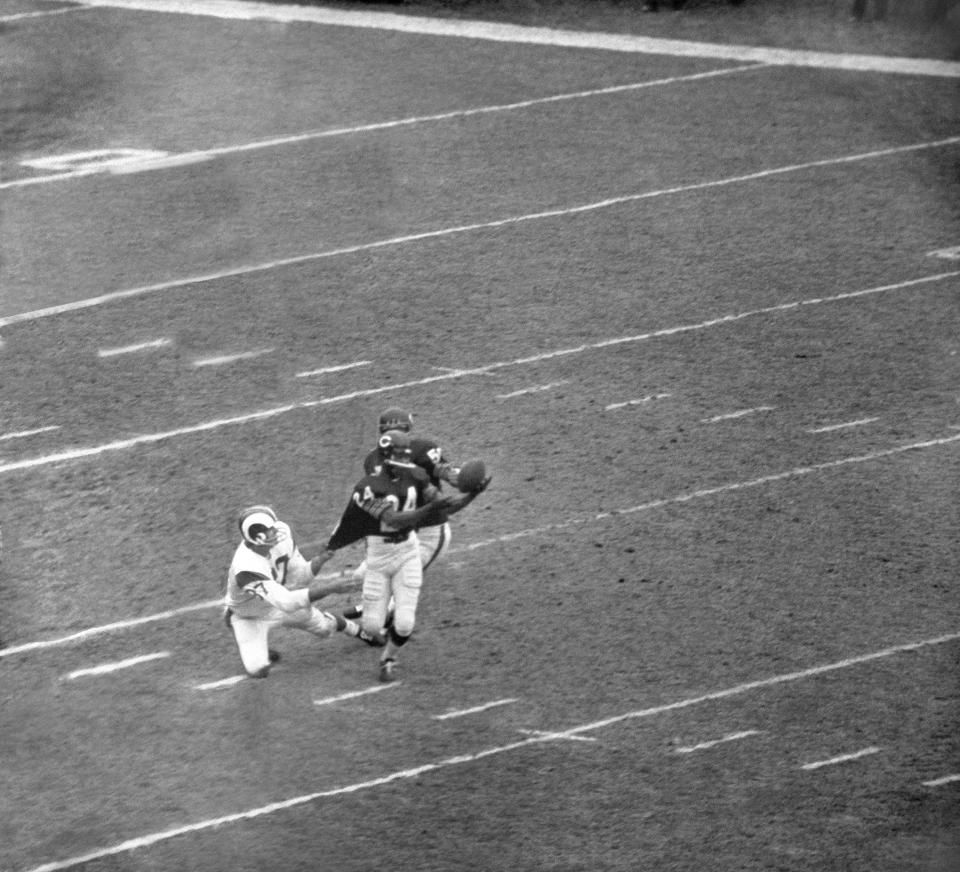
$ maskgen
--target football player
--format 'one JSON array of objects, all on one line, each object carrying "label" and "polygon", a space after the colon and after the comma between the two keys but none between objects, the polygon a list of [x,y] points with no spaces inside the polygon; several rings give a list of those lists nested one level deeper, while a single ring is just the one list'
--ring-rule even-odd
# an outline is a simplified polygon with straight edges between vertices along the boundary
[{"label": "football player", "polygon": [[[399,408],[388,408],[379,416],[378,427],[381,435],[391,429],[410,434],[411,461],[426,472],[432,485],[439,490],[445,480],[456,488],[457,482],[457,469],[444,455],[443,449],[435,440],[412,434],[413,416],[409,411]],[[427,570],[448,548],[451,537],[451,530],[446,516],[439,514],[429,524],[421,525],[417,531],[420,547],[423,569]],[[381,451],[378,447],[369,452],[363,461],[364,471],[368,474],[373,473],[382,463]]]},{"label": "football player", "polygon": [[[445,455],[439,443],[432,439],[411,434],[414,418],[408,410],[392,406],[379,415],[378,426],[380,435],[393,429],[410,435],[411,461],[426,472],[432,485],[440,491],[443,481],[457,487],[458,468]],[[429,523],[419,526],[417,530],[423,570],[427,570],[448,549],[451,539],[451,529],[446,516],[438,512]],[[367,454],[363,461],[364,473],[374,474],[383,464],[382,449],[378,446]],[[357,619],[362,613],[362,604],[346,610],[343,616]],[[354,572],[355,577],[362,578],[365,567],[362,562]]]},{"label": "football player", "polygon": [[268,647],[269,632],[276,626],[287,626],[307,631],[321,638],[326,638],[336,631],[359,637],[370,644],[384,644],[385,640],[361,634],[361,627],[354,621],[319,610],[312,603],[331,594],[356,590],[357,582],[350,578],[324,584],[314,578],[323,562],[308,563],[295,544],[289,525],[279,520],[270,506],[252,506],[241,512],[238,522],[242,540],[237,547],[228,571],[224,618],[227,625],[233,632],[244,668],[250,677],[265,678],[280,655]]},{"label": "football player", "polygon": [[315,572],[338,550],[360,540],[365,540],[366,556],[363,565],[362,596],[362,629],[371,636],[378,634],[386,624],[388,606],[393,602],[392,619],[387,627],[387,641],[380,660],[380,680],[392,681],[398,652],[413,632],[422,579],[423,568],[417,530],[423,526],[434,526],[469,503],[475,494],[442,495],[425,471],[412,460],[412,440],[406,432],[388,429],[378,440],[378,466],[355,485],[350,499],[323,552],[312,560]]}]

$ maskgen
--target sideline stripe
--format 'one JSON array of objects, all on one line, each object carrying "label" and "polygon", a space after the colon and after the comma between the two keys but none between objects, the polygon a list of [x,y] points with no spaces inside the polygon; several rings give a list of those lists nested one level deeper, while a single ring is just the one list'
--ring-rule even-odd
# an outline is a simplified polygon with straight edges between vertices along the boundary
[{"label": "sideline stripe", "polygon": [[960,276],[959,270],[862,290],[774,305],[711,319],[700,323],[683,325],[556,350],[522,358],[496,362],[472,368],[454,370],[416,380],[376,387],[311,401],[303,401],[247,414],[209,421],[160,433],[146,434],[96,446],[74,449],[34,458],[0,464],[0,474],[95,456],[102,454],[230,426],[265,420],[294,411],[314,408],[469,376],[486,375],[493,371],[511,367],[539,363],[546,360],[580,354],[605,348],[707,329],[759,316],[795,310],[801,307],[854,299],[865,296],[911,288]]},{"label": "sideline stripe", "polygon": [[267,271],[313,261],[483,230],[492,230],[533,221],[577,215],[644,200],[760,180],[805,170],[875,159],[960,144],[960,136],[933,141],[911,144],[832,158],[822,159],[757,171],[742,175],[610,198],[585,204],[407,235],[265,262],[112,292],[68,303],[0,318],[0,328],[23,322],[79,310],[123,299]]},{"label": "sideline stripe", "polygon": [[[452,547],[451,552],[471,552],[479,548],[505,543],[570,527],[615,518],[624,515],[647,511],[673,504],[688,502],[696,499],[744,489],[845,465],[870,461],[914,450],[918,450],[960,441],[960,434],[953,436],[906,445],[867,454],[822,463],[814,466],[802,467],[748,481],[737,482],[662,499],[631,507],[537,528],[528,529],[458,547]],[[167,619],[183,614],[204,609],[224,606],[221,598],[183,607],[149,616],[92,628],[57,639],[34,642],[8,648],[0,648],[0,659],[7,656],[82,640],[92,636],[112,631],[126,629],[146,623]],[[301,547],[311,548],[320,543],[307,543]],[[335,573],[322,578],[338,578],[341,574]]]},{"label": "sideline stripe", "polygon": [[81,0],[84,5],[188,14],[245,20],[302,21],[322,24],[397,31],[409,33],[488,40],[492,41],[639,53],[756,61],[779,65],[951,77],[960,77],[960,63],[921,59],[871,56],[705,43],[598,32],[579,32],[491,22],[425,18],[389,13],[361,12],[221,0]]},{"label": "sideline stripe", "polygon": [[124,660],[76,670],[63,677],[67,680],[73,680],[82,677],[106,674],[158,659],[168,658],[171,652],[165,651],[129,658]]},{"label": "sideline stripe", "polygon": [[322,799],[349,794],[417,777],[426,773],[473,762],[489,757],[538,744],[568,739],[622,722],[646,718],[716,700],[744,694],[753,690],[771,687],[821,675],[904,653],[951,642],[960,639],[960,631],[931,639],[905,644],[827,664],[746,683],[721,690],[641,710],[629,712],[562,731],[535,735],[523,740],[445,759],[404,770],[395,771],[379,778],[307,794],[255,808],[126,840],[116,845],[35,867],[27,872],[57,872],[105,857],[121,854],[180,836],[274,813]]},{"label": "sideline stripe", "polygon": [[812,771],[824,767],[862,758],[862,757],[878,753],[881,749],[878,747],[872,746],[859,751],[841,755],[836,757],[807,764],[801,766],[802,770]]},{"label": "sideline stripe", "polygon": [[2,182],[0,188],[24,187],[77,178],[105,172],[119,173],[147,169],[160,169],[228,155],[295,144],[317,139],[359,134],[493,113],[519,110],[550,103],[614,94],[678,83],[704,79],[752,70],[765,68],[765,64],[749,64],[744,66],[729,67],[691,74],[553,95],[505,104],[498,104],[373,123],[349,127],[310,131],[239,144],[187,152],[163,160],[115,163],[109,165],[85,166],[59,173]]}]

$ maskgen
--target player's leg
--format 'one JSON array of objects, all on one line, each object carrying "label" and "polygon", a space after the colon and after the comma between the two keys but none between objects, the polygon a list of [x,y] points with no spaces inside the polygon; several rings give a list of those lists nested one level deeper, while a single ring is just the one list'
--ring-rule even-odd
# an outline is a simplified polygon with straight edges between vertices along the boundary
[{"label": "player's leg", "polygon": [[381,681],[390,681],[394,679],[393,670],[399,651],[408,641],[414,629],[416,616],[416,611],[422,584],[422,569],[418,551],[410,553],[392,576],[392,589],[394,604],[393,618],[387,630],[387,642],[381,658],[380,677]]},{"label": "player's leg", "polygon": [[364,632],[370,636],[375,636],[380,633],[385,623],[390,595],[390,577],[383,567],[368,564],[365,574],[362,591],[362,608],[361,625]]},{"label": "player's leg", "polygon": [[232,614],[227,616],[227,620],[234,635],[245,671],[252,677],[259,678],[267,677],[272,660],[268,644],[269,631],[274,624],[272,620],[257,618],[245,618]]}]

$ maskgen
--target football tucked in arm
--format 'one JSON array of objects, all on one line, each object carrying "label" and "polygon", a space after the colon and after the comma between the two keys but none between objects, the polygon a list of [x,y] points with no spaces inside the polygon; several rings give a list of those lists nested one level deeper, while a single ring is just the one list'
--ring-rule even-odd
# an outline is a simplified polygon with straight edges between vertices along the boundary
[{"label": "football tucked in arm", "polygon": [[461,466],[457,475],[457,486],[460,491],[466,493],[472,493],[483,489],[487,479],[487,474],[485,465],[482,460],[477,459],[468,461]]}]

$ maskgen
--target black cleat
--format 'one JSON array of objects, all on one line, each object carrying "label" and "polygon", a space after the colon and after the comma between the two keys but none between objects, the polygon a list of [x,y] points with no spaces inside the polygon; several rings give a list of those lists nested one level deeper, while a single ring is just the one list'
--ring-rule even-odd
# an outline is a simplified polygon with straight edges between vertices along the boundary
[{"label": "black cleat", "polygon": [[268,649],[268,657],[271,664],[278,662],[281,658],[281,653],[273,649]]},{"label": "black cleat", "polygon": [[368,634],[365,630],[361,630],[358,634],[357,638],[372,647],[384,647],[387,641],[385,633],[380,633],[373,635]]},{"label": "black cleat", "polygon": [[380,661],[379,680],[384,683],[393,682],[395,679],[394,671],[395,661],[393,658],[386,658]]}]

